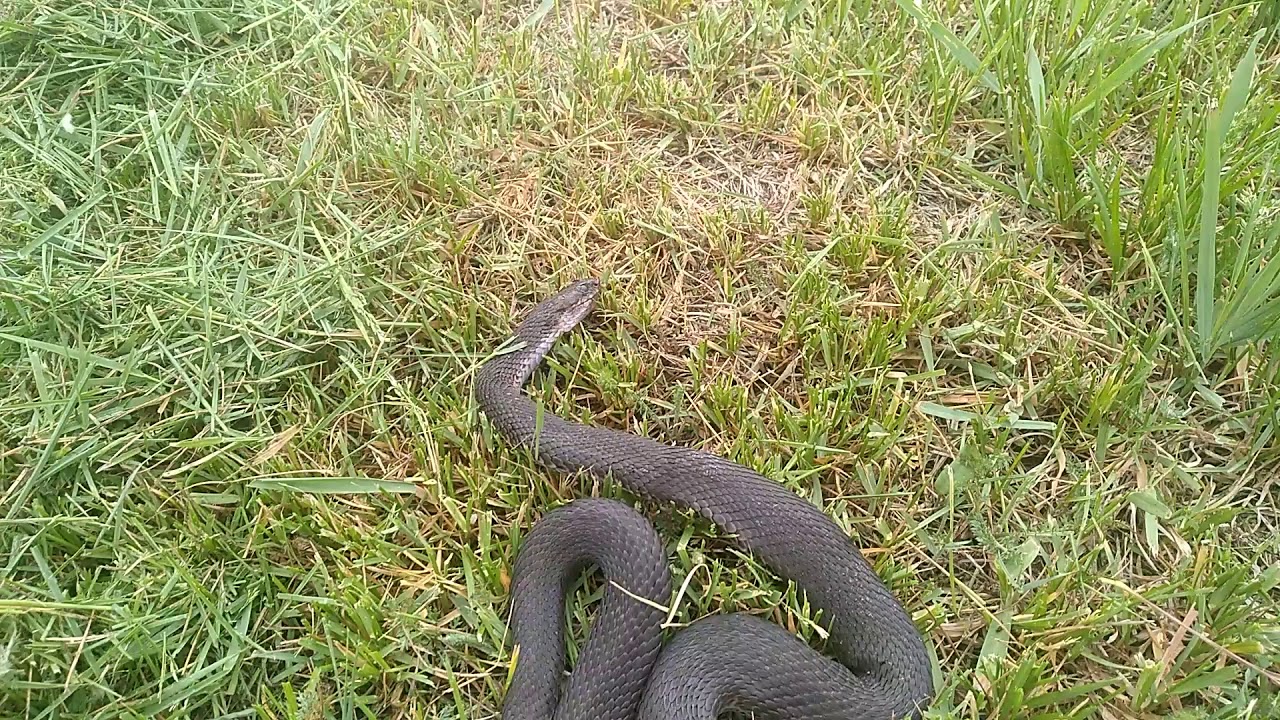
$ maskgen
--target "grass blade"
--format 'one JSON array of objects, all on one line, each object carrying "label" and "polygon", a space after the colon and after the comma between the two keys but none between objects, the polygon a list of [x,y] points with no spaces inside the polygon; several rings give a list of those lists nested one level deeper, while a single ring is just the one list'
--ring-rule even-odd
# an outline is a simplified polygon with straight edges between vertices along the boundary
[{"label": "grass blade", "polygon": [[989,70],[983,70],[983,63],[952,30],[938,20],[927,14],[922,6],[913,0],[895,0],[899,7],[924,27],[934,40],[943,46],[951,56],[972,73],[978,74],[984,86],[996,93],[1001,92],[1001,88],[994,74]]},{"label": "grass blade", "polygon": [[1214,321],[1214,287],[1216,279],[1216,235],[1217,213],[1221,171],[1222,119],[1218,111],[1213,111],[1210,116],[1207,124],[1204,145],[1204,171],[1197,243],[1196,280],[1195,301],[1197,330],[1201,360],[1207,360],[1211,350]]},{"label": "grass blade", "polygon": [[1076,103],[1072,110],[1072,120],[1076,119],[1093,108],[1136,74],[1149,60],[1183,34],[1211,17],[1207,16],[1161,34],[1128,58]]},{"label": "grass blade", "polygon": [[248,486],[258,489],[285,490],[323,494],[379,494],[383,493],[412,494],[418,491],[419,486],[408,482],[381,480],[359,477],[293,477],[291,478],[261,478],[250,482]]},{"label": "grass blade", "polygon": [[521,22],[520,27],[522,30],[532,28],[540,24],[548,13],[555,7],[555,0],[542,0],[536,8]]},{"label": "grass blade", "polygon": [[5,340],[38,350],[52,353],[82,362],[100,366],[113,370],[122,371],[126,369],[125,365],[114,360],[89,352],[80,349],[16,335],[0,330],[0,340]]},{"label": "grass blade", "polygon": [[1221,128],[1222,137],[1218,141],[1225,143],[1227,133],[1234,118],[1246,104],[1251,88],[1257,61],[1256,52],[1257,46],[1262,37],[1263,32],[1259,31],[1237,65],[1235,69],[1221,108],[1225,119]]},{"label": "grass blade", "polygon": [[97,194],[70,210],[57,221],[25,246],[18,251],[20,255],[25,256],[30,254],[64,230],[86,212],[94,208],[103,198],[103,194]]},{"label": "grass blade", "polygon": [[1233,118],[1246,101],[1256,61],[1256,45],[1261,36],[1258,35],[1237,65],[1221,108],[1210,113],[1205,133],[1204,148],[1204,171],[1197,241],[1197,275],[1195,300],[1199,346],[1202,361],[1207,361],[1217,346],[1217,337],[1215,311],[1215,289],[1218,280],[1216,262],[1218,209],[1222,170],[1222,149]]},{"label": "grass blade", "polygon": [[1033,43],[1028,42],[1026,62],[1027,66],[1029,89],[1032,101],[1032,106],[1037,125],[1042,125],[1045,110],[1046,94],[1043,73],[1041,63]]}]

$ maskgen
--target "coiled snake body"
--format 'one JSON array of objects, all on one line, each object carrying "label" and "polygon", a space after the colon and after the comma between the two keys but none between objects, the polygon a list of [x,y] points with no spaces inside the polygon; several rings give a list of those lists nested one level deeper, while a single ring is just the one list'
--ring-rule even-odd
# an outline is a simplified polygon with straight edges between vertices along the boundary
[{"label": "coiled snake body", "polygon": [[[570,422],[543,410],[521,390],[558,338],[575,327],[590,312],[600,288],[597,280],[577,280],[535,307],[517,327],[512,338],[524,347],[492,358],[478,370],[475,389],[481,409],[508,443],[531,449],[539,462],[555,470],[609,476],[637,494],[693,508],[735,536],[738,543],[806,592],[828,632],[828,648],[840,662],[825,657],[781,627],[744,613],[713,616],[694,621],[662,648],[661,627],[672,588],[664,549],[651,524],[626,504],[604,499],[580,499],[545,514],[527,537],[515,563],[511,592],[510,628],[519,654],[502,710],[505,720],[632,720],[709,720],[726,711],[748,711],[756,717],[823,720],[918,718],[933,694],[930,662],[920,636],[910,618],[840,528],[820,510],[785,487],[731,461],[703,451],[665,445],[633,434]],[[598,566],[611,583],[569,681],[562,682],[565,660],[564,604],[567,584],[589,565]]]}]

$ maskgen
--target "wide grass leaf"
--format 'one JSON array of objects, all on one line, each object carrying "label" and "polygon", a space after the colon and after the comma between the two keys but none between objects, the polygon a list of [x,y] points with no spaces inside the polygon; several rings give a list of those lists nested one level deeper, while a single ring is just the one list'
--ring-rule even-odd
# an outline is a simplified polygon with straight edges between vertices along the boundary
[{"label": "wide grass leaf", "polygon": [[1222,151],[1232,120],[1246,102],[1256,62],[1256,46],[1262,36],[1258,34],[1236,67],[1229,88],[1219,109],[1210,113],[1204,136],[1204,179],[1202,189],[1197,242],[1197,274],[1196,291],[1197,331],[1202,362],[1206,361],[1217,348],[1218,341],[1215,313],[1216,289],[1218,282],[1216,257],[1218,249],[1217,227],[1222,167]]},{"label": "wide grass leaf", "polygon": [[387,493],[410,494],[418,492],[419,486],[409,482],[380,480],[357,477],[299,477],[295,478],[261,478],[249,482],[250,487],[261,489],[286,490],[323,494],[376,494]]}]

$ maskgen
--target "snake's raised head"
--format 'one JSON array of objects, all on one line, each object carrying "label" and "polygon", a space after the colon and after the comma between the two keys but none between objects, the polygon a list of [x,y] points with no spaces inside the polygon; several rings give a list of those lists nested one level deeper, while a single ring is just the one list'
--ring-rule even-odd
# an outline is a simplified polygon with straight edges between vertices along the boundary
[{"label": "snake's raised head", "polygon": [[539,303],[529,314],[517,334],[522,336],[527,340],[552,340],[576,327],[592,310],[600,289],[600,282],[592,277],[572,282],[554,295]]},{"label": "snake's raised head", "polygon": [[579,324],[592,310],[600,290],[600,282],[592,277],[576,281],[568,286],[556,295],[552,300],[558,300],[557,307],[559,318],[557,325],[557,330],[562,333],[567,332]]},{"label": "snake's raised head", "polygon": [[550,349],[557,339],[577,326],[591,311],[600,291],[600,282],[592,277],[570,283],[555,294],[537,304],[518,325],[514,334],[516,339],[524,342],[525,348],[513,361],[519,369],[518,376],[522,382]]},{"label": "snake's raised head", "polygon": [[[572,282],[554,295],[538,303],[517,326],[510,340],[515,341],[507,352],[502,352],[484,363],[477,371],[476,389],[483,402],[497,403],[494,398],[518,389],[526,382],[559,337],[573,329],[590,313],[599,294],[600,284],[597,279],[589,278]],[[491,404],[489,412],[496,406]]]}]

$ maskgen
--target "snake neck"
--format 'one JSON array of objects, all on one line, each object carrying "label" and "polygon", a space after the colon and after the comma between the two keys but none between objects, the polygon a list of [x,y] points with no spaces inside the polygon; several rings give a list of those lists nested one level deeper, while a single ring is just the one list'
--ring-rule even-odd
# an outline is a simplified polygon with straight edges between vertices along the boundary
[{"label": "snake neck", "polygon": [[518,445],[529,445],[534,442],[536,430],[544,422],[554,422],[560,419],[548,417],[552,414],[522,390],[563,332],[535,314],[521,324],[502,346],[510,351],[500,350],[477,371],[474,389],[479,407],[501,434]]}]

